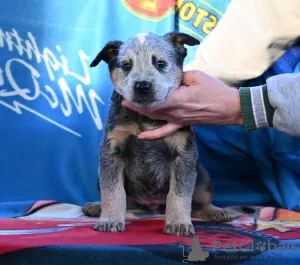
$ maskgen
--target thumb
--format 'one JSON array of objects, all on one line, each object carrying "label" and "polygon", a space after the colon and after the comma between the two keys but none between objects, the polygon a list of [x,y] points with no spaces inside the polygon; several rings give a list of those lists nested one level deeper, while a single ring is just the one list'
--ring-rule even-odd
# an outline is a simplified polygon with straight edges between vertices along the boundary
[{"label": "thumb", "polygon": [[203,72],[195,70],[191,70],[193,71],[188,71],[184,73],[183,78],[183,85],[188,86],[190,86],[198,83],[201,82],[202,79],[205,78],[206,75]]},{"label": "thumb", "polygon": [[169,123],[157,129],[152,130],[143,132],[138,135],[138,138],[142,140],[153,140],[168,136],[183,127],[183,125],[171,123]]}]

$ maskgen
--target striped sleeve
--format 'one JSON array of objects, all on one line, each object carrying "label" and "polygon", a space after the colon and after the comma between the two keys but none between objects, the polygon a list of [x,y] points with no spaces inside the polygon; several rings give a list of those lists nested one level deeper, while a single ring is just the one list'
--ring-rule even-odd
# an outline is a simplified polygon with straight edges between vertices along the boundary
[{"label": "striped sleeve", "polygon": [[267,87],[265,84],[261,86],[251,87],[240,87],[240,99],[242,112],[242,116],[246,130],[247,132],[252,131],[257,129],[264,128],[273,127],[273,123],[274,109],[271,105],[269,99]]}]

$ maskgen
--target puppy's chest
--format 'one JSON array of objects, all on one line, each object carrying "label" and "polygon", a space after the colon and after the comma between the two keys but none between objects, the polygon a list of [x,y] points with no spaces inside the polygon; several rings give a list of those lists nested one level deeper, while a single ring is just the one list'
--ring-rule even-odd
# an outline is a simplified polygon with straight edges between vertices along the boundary
[{"label": "puppy's chest", "polygon": [[[139,140],[137,137],[142,130],[137,124],[132,123],[120,126],[116,126],[111,132],[109,132],[107,137],[113,152],[117,152],[123,162],[125,178],[125,185],[128,195],[136,196],[151,197],[151,199],[158,200],[166,195],[169,189],[169,181],[172,171],[173,164],[181,153],[185,150],[189,134],[186,132],[178,132],[173,135],[163,139],[148,141],[150,140]],[[148,125],[146,129],[150,129]]]},{"label": "puppy's chest", "polygon": [[167,192],[169,185],[169,181],[172,168],[172,162],[176,157],[176,151],[171,148],[164,140],[152,141],[142,141],[137,139],[136,136],[130,136],[127,140],[124,147],[123,152],[125,183],[129,195],[146,194],[151,197],[150,194],[156,194],[158,195]]}]

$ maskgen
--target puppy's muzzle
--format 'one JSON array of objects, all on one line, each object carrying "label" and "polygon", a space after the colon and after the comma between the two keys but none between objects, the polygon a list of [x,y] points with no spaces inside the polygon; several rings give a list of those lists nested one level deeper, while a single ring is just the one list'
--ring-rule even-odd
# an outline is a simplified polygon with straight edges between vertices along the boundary
[{"label": "puppy's muzzle", "polygon": [[153,88],[152,83],[147,81],[136,81],[134,85],[134,101],[135,101],[141,104],[146,104],[150,102],[155,100]]}]

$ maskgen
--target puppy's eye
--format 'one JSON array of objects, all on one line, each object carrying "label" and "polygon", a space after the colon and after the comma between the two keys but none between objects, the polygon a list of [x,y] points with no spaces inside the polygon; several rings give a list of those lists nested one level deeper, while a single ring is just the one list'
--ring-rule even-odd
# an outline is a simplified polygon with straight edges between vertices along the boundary
[{"label": "puppy's eye", "polygon": [[122,70],[126,72],[130,71],[131,69],[131,64],[127,62],[125,64],[124,62],[121,66]]},{"label": "puppy's eye", "polygon": [[168,64],[164,61],[160,60],[157,62],[157,68],[161,70],[165,68],[167,65]]}]

